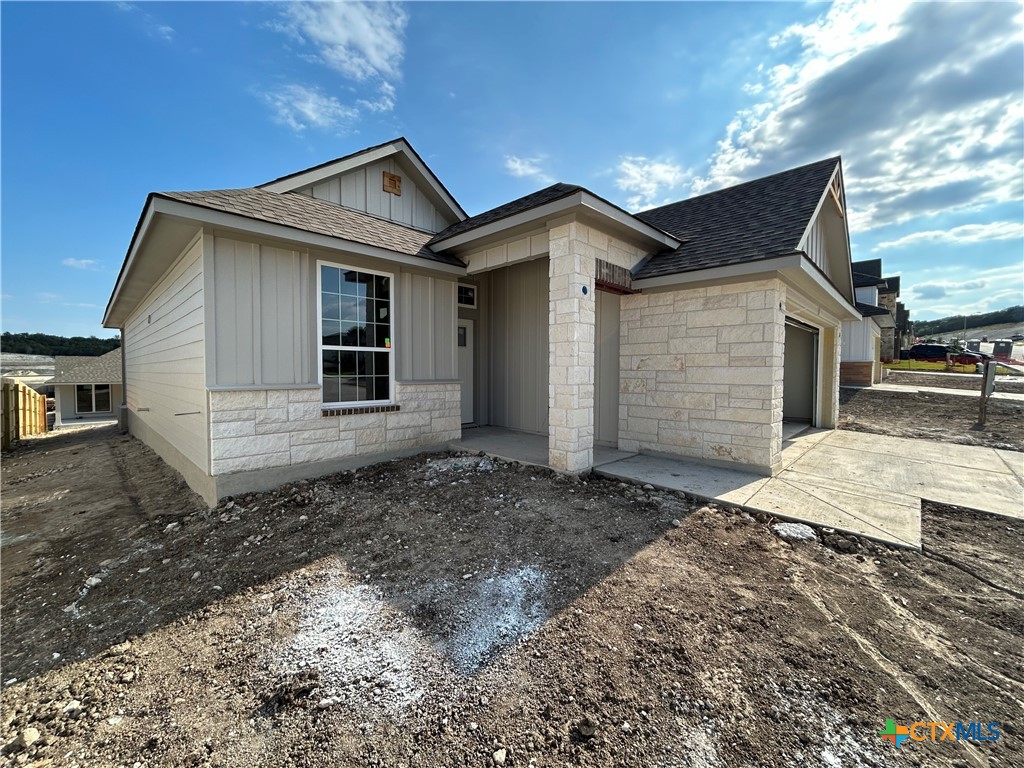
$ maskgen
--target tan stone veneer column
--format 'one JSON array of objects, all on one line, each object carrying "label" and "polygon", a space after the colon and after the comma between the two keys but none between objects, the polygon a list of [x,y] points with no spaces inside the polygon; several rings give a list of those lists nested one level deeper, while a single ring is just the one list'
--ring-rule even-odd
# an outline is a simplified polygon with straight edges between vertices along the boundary
[{"label": "tan stone veneer column", "polygon": [[550,228],[549,234],[549,464],[553,469],[569,472],[580,472],[591,468],[593,460],[594,428],[595,303],[594,288],[596,249],[588,243],[589,228],[573,221]]}]

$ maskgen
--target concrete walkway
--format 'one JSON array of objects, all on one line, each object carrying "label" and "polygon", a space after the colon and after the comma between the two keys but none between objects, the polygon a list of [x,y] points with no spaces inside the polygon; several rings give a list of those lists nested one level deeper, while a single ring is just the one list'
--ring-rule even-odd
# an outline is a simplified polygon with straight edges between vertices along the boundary
[{"label": "concrete walkway", "polygon": [[818,524],[903,546],[920,548],[920,500],[926,499],[1024,519],[1024,453],[843,431],[810,430],[784,443],[782,471],[772,479],[735,469],[712,467],[694,462],[640,455],[605,464],[595,471],[609,477],[649,483],[657,487],[686,492],[728,504],[769,512],[779,517]]}]

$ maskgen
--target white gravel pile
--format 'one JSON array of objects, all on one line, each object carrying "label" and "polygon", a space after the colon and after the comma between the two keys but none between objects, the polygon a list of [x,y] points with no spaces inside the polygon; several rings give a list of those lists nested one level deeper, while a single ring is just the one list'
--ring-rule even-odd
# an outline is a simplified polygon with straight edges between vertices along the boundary
[{"label": "white gravel pile", "polygon": [[422,697],[436,668],[436,653],[429,642],[410,625],[406,617],[394,609],[376,589],[370,586],[349,584],[340,576],[332,576],[326,583],[310,586],[296,597],[302,603],[299,629],[289,644],[278,653],[278,663],[283,672],[316,671],[319,676],[318,702],[324,707],[343,703],[350,706],[369,706],[392,712],[407,708]]},{"label": "white gravel pile", "polygon": [[526,566],[510,572],[490,576],[472,585],[467,594],[458,596],[453,603],[456,613],[449,640],[443,644],[443,649],[463,675],[472,673],[504,649],[511,647],[540,627],[548,617],[545,605],[546,575],[534,566]]}]

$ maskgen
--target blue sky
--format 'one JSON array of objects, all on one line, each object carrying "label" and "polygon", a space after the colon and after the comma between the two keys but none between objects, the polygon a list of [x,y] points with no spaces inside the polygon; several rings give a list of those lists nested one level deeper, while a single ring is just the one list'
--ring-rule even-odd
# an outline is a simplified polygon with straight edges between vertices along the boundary
[{"label": "blue sky", "polygon": [[854,259],[882,257],[886,273],[902,274],[902,297],[918,320],[1024,302],[1024,28],[1020,4],[574,3],[457,4],[98,3],[2,3],[2,329],[106,336],[101,315],[148,191],[248,186],[405,134],[469,213],[477,213],[558,180],[580,184],[628,208],[637,210],[837,154],[844,158]]}]

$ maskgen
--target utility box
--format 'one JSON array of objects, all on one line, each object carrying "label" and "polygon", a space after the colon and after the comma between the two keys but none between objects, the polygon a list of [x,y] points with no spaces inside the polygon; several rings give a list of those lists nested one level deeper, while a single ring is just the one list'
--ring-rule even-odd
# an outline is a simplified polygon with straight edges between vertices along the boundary
[{"label": "utility box", "polygon": [[993,342],[993,356],[998,359],[1009,360],[1012,354],[1013,345],[1013,341],[1009,339],[998,339]]}]

